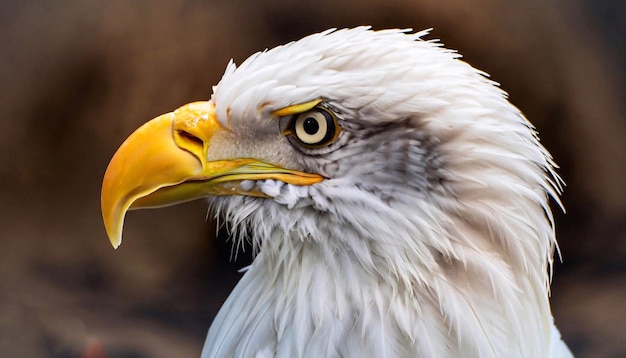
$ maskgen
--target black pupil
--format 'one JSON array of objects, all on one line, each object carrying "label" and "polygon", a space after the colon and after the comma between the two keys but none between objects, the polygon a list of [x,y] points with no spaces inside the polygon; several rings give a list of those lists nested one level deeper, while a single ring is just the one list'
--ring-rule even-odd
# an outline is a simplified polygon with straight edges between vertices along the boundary
[{"label": "black pupil", "polygon": [[311,117],[309,117],[304,120],[303,127],[304,130],[307,134],[312,135],[316,134],[319,130],[319,125],[318,121]]}]

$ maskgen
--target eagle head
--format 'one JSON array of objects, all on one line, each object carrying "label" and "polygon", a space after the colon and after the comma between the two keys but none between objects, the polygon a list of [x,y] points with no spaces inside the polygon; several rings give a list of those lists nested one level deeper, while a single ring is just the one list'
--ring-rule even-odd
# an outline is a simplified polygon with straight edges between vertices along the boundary
[{"label": "eagle head", "polygon": [[218,315],[209,332],[203,354],[208,357],[257,356],[339,356],[370,357],[423,356],[544,357],[560,339],[553,326],[548,299],[548,273],[555,244],[554,227],[548,197],[558,198],[562,185],[549,154],[540,143],[532,126],[493,81],[436,42],[421,39],[428,33],[396,30],[374,31],[366,27],[322,32],[251,56],[237,67],[231,60],[208,102],[193,102],[144,124],[123,143],[108,167],[102,188],[102,210],[107,232],[114,247],[119,245],[126,210],[161,206],[207,197],[212,207],[241,234],[247,227],[258,255]]}]

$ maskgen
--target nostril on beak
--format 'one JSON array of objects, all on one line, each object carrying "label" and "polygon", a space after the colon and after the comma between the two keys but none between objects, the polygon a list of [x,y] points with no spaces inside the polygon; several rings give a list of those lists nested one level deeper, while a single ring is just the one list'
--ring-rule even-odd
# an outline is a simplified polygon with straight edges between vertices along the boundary
[{"label": "nostril on beak", "polygon": [[183,140],[193,145],[195,144],[196,145],[202,148],[204,144],[202,140],[196,136],[186,131],[182,130],[178,130],[177,132],[179,137]]},{"label": "nostril on beak", "polygon": [[174,139],[179,148],[187,151],[195,156],[201,163],[204,158],[204,142],[202,139],[186,130],[181,129],[177,129],[174,133]]}]

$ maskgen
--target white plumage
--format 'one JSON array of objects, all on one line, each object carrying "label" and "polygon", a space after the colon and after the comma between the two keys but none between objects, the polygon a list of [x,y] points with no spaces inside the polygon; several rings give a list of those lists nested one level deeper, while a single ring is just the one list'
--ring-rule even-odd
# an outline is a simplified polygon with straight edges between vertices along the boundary
[{"label": "white plumage", "polygon": [[[445,357],[528,357],[567,356],[568,352],[553,326],[548,299],[548,275],[555,244],[553,222],[546,196],[557,199],[560,186],[551,157],[539,143],[531,125],[492,82],[436,42],[419,40],[426,32],[414,34],[358,28],[316,34],[290,44],[253,55],[238,68],[231,62],[213,94],[218,119],[236,133],[253,134],[254,140],[241,139],[252,157],[324,175],[328,180],[305,188],[269,180],[257,184],[272,200],[244,197],[215,197],[210,200],[236,229],[252,228],[254,244],[260,252],[212,324],[202,356],[208,357]],[[347,134],[334,147],[309,156],[277,142],[276,126],[269,114],[272,110],[323,97],[338,115]],[[220,151],[208,154],[210,159],[229,155]]]},{"label": "white plumage", "polygon": [[[210,197],[210,203],[238,233],[244,233],[249,227],[257,255],[215,319],[205,342],[204,357],[571,357],[554,326],[549,303],[549,274],[556,242],[549,198],[557,200],[562,186],[549,153],[541,146],[532,126],[493,81],[435,41],[422,41],[427,32],[379,31],[357,28],[322,33],[254,55],[237,67],[230,62],[211,99],[217,121],[228,131],[212,138],[205,157],[208,163],[235,158],[250,158],[288,168],[321,175],[326,179],[313,185],[296,185],[270,179],[243,181],[238,188],[243,195]],[[333,140],[319,147],[304,146],[286,129],[293,116],[277,116],[281,109],[315,100],[336,118],[340,132]],[[262,192],[264,197],[244,195],[249,191]]]}]

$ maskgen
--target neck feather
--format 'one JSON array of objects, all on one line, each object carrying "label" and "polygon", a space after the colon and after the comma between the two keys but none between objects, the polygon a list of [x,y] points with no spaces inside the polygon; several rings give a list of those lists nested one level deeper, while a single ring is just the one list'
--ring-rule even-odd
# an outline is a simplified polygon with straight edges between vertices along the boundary
[{"label": "neck feather", "polygon": [[[552,230],[541,207],[534,205],[517,205],[537,209],[524,212],[515,212],[505,206],[507,201],[490,200],[483,205],[438,205],[439,210],[424,202],[420,205],[389,204],[345,205],[366,208],[359,212],[344,211],[341,217],[331,213],[321,213],[310,203],[287,210],[274,202],[246,200],[250,215],[237,211],[226,211],[228,221],[252,227],[267,228],[267,223],[280,223],[258,233],[255,243],[260,252],[216,319],[207,338],[207,347],[226,347],[229,353],[245,348],[256,349],[278,347],[287,356],[310,353],[314,356],[414,356],[416,351],[425,356],[542,356],[547,349],[551,319],[547,297],[546,256],[552,241]],[[222,342],[216,345],[225,330],[236,330],[240,333],[230,346]],[[342,198],[367,198],[367,194],[350,195],[344,191]],[[341,211],[342,203],[334,202],[337,211]],[[245,203],[235,203],[239,209]]]}]

